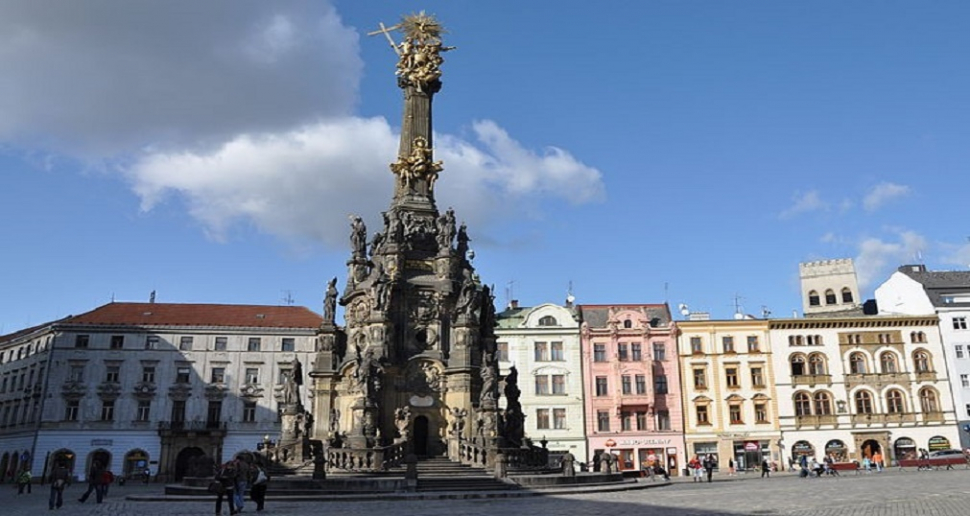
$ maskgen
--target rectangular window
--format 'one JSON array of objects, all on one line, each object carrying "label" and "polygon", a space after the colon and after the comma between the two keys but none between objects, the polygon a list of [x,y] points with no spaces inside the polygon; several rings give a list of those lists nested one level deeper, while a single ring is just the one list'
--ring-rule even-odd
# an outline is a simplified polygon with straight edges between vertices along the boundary
[{"label": "rectangular window", "polygon": [[549,377],[545,375],[536,375],[535,378],[535,395],[549,395]]},{"label": "rectangular window", "polygon": [[600,432],[609,432],[610,430],[609,411],[601,410],[597,412],[597,430]]},{"label": "rectangular window", "polygon": [[501,362],[509,362],[508,342],[498,342],[496,346],[496,359]]},{"label": "rectangular window", "polygon": [[702,341],[700,337],[690,337],[691,353],[703,353],[702,345]]},{"label": "rectangular window", "polygon": [[76,335],[75,340],[75,348],[88,348],[89,343],[90,339],[89,335]]},{"label": "rectangular window", "polygon": [[667,377],[664,375],[656,375],[655,378],[655,390],[656,394],[668,394],[668,386]]},{"label": "rectangular window", "polygon": [[553,409],[553,421],[554,429],[563,430],[567,429],[566,422],[566,409],[562,408]]},{"label": "rectangular window", "polygon": [[155,383],[155,366],[142,366],[142,382],[149,383]]},{"label": "rectangular window", "polygon": [[211,369],[210,382],[214,384],[221,384],[225,382],[225,367],[214,367]]},{"label": "rectangular window", "polygon": [[623,411],[625,412],[621,412],[621,431],[632,431],[632,414],[629,412]]},{"label": "rectangular window", "polygon": [[259,352],[261,349],[261,338],[257,337],[252,337],[254,338],[249,338],[248,342],[247,351],[252,352]]},{"label": "rectangular window", "polygon": [[115,402],[112,400],[106,400],[102,402],[100,421],[114,421],[114,410]]},{"label": "rectangular window", "polygon": [[594,362],[606,362],[606,355],[605,344],[594,344]]},{"label": "rectangular window", "polygon": [[153,350],[157,349],[159,342],[159,337],[155,336],[147,336],[146,339],[145,350]]},{"label": "rectangular window", "polygon": [[536,409],[536,419],[537,429],[541,430],[550,429],[550,418],[549,409]]},{"label": "rectangular window", "polygon": [[747,341],[748,353],[754,353],[759,352],[759,343],[758,336],[748,336]]},{"label": "rectangular window", "polygon": [[762,387],[765,385],[762,371],[762,367],[751,367],[751,373],[752,385],[755,387]]},{"label": "rectangular window", "polygon": [[693,369],[693,384],[695,389],[706,389],[706,373],[705,369],[701,368]]},{"label": "rectangular window", "polygon": [[956,358],[964,358],[964,349],[963,345],[956,345],[955,348],[956,354]]},{"label": "rectangular window", "polygon": [[68,400],[66,403],[64,419],[66,421],[78,421],[79,409],[79,400]]},{"label": "rectangular window", "polygon": [[738,372],[737,368],[726,368],[725,373],[727,386],[730,388],[735,387],[739,387],[738,376]]},{"label": "rectangular window", "polygon": [[221,421],[222,403],[221,401],[209,401],[207,409],[207,423],[211,424],[213,423],[217,423]]},{"label": "rectangular window", "polygon": [[245,368],[245,376],[246,384],[259,384],[259,368]]},{"label": "rectangular window", "polygon": [[112,335],[110,343],[110,349],[123,349],[124,345],[124,335]]},{"label": "rectangular window", "polygon": [[628,395],[632,393],[632,386],[631,377],[627,375],[623,375],[621,378],[621,387],[623,395]]},{"label": "rectangular window", "polygon": [[172,406],[171,417],[171,421],[177,423],[185,422],[186,406],[185,401],[179,400],[174,400]]},{"label": "rectangular window", "polygon": [[534,342],[534,360],[538,362],[549,361],[549,350],[546,342]]},{"label": "rectangular window", "polygon": [[653,342],[652,347],[653,345],[653,356],[655,361],[665,361],[665,343],[661,342]]},{"label": "rectangular window", "polygon": [[647,431],[647,413],[644,411],[638,411],[635,413],[636,419],[636,429],[639,431]]},{"label": "rectangular window", "polygon": [[[84,382],[84,365],[71,365],[69,375],[69,381],[74,382]],[[13,384],[13,382],[10,383]]]},{"label": "rectangular window", "polygon": [[741,405],[730,405],[729,409],[729,413],[731,424],[741,424],[743,423],[741,415]]},{"label": "rectangular window", "polygon": [[756,421],[758,423],[768,423],[766,403],[755,403],[754,406]]},{"label": "rectangular window", "polygon": [[618,360],[623,361],[629,361],[628,347],[627,343],[618,343]]},{"label": "rectangular window", "polygon": [[565,383],[565,375],[552,375],[552,393],[556,395],[562,395],[566,394]]},{"label": "rectangular window", "polygon": [[954,317],[952,321],[953,329],[958,330],[967,330],[967,317]]},{"label": "rectangular window", "polygon": [[646,379],[645,375],[636,375],[635,379],[636,387],[636,394],[641,395],[646,394]]},{"label": "rectangular window", "polygon": [[607,377],[596,377],[595,382],[596,396],[608,396],[608,390]]},{"label": "rectangular window", "polygon": [[281,343],[281,352],[295,352],[295,338],[282,338]]},{"label": "rectangular window", "polygon": [[106,366],[106,370],[105,383],[119,383],[120,373],[120,366],[115,365]]},{"label": "rectangular window", "polygon": [[227,346],[228,338],[224,336],[216,336],[214,343],[214,351],[227,351]]},{"label": "rectangular window", "polygon": [[636,361],[642,361],[642,348],[641,343],[637,342],[631,344],[631,360]]},{"label": "rectangular window", "polygon": [[243,401],[243,407],[242,422],[247,423],[254,423],[256,420],[256,401]]},{"label": "rectangular window", "polygon": [[185,366],[180,366],[176,368],[176,376],[175,383],[183,384],[190,383],[191,367]]},{"label": "rectangular window", "polygon": [[965,405],[967,415],[970,416],[970,404],[966,404],[966,407]]},{"label": "rectangular window", "polygon": [[696,417],[698,425],[706,425],[710,424],[708,416],[708,407],[705,405],[700,405],[696,407]]},{"label": "rectangular window", "polygon": [[667,431],[671,430],[671,422],[670,418],[669,411],[665,410],[660,410],[662,411],[657,411],[656,418],[657,416],[657,431]]},{"label": "rectangular window", "polygon": [[970,387],[970,376],[969,378],[967,374],[961,374],[960,377],[962,387]]},{"label": "rectangular window", "polygon": [[551,361],[565,361],[563,342],[551,342]]},{"label": "rectangular window", "polygon": [[151,400],[139,400],[137,405],[136,414],[136,421],[142,422],[146,422],[150,420],[150,416]]},{"label": "rectangular window", "polygon": [[723,353],[735,353],[734,344],[734,340],[732,336],[722,336]]},{"label": "rectangular window", "polygon": [[188,351],[192,350],[193,344],[193,340],[194,340],[192,336],[181,336],[179,342],[179,351]]}]

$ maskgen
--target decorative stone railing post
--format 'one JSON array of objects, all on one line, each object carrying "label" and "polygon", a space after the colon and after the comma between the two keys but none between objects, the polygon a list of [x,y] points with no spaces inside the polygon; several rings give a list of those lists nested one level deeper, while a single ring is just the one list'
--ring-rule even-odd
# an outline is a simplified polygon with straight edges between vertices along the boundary
[{"label": "decorative stone railing post", "polygon": [[504,453],[499,452],[494,455],[494,476],[497,478],[507,478],[507,468],[506,457]]},{"label": "decorative stone railing post", "polygon": [[407,492],[413,492],[417,490],[418,475],[417,464],[417,456],[410,452],[405,459],[406,465],[406,471],[405,475],[406,485]]}]

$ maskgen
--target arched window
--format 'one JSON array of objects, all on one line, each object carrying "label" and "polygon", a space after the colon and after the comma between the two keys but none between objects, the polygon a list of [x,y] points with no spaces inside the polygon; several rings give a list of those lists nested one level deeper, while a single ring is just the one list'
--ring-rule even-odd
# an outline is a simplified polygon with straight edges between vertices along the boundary
[{"label": "arched window", "polygon": [[886,351],[880,355],[880,359],[881,369],[882,373],[896,373],[898,369],[897,367],[896,356],[891,352]]},{"label": "arched window", "polygon": [[820,300],[819,295],[817,291],[811,290],[808,295],[809,302],[809,306],[820,306]]},{"label": "arched window", "polygon": [[632,320],[628,319],[627,319],[623,321],[623,327],[626,329],[632,328],[633,325]]},{"label": "arched window", "polygon": [[829,289],[825,291],[825,301],[826,305],[832,305],[837,303],[836,295],[834,291]]},{"label": "arched window", "polygon": [[857,374],[866,374],[867,372],[866,361],[864,355],[861,353],[857,352],[851,354],[849,358],[850,369],[850,373]]},{"label": "arched window", "polygon": [[800,376],[805,374],[805,357],[799,354],[795,354],[790,358],[791,372],[792,376]]},{"label": "arched window", "polygon": [[873,410],[872,395],[867,391],[863,390],[856,393],[855,395],[856,413],[861,414],[872,414]]},{"label": "arched window", "polygon": [[552,316],[547,315],[540,318],[538,322],[538,326],[557,326],[558,324],[556,319]]},{"label": "arched window", "polygon": [[853,303],[853,297],[852,292],[848,287],[844,287],[842,290],[842,302],[845,303]]},{"label": "arched window", "polygon": [[821,353],[815,353],[809,356],[809,373],[812,375],[823,375],[827,374],[827,369],[826,365],[825,358]]},{"label": "arched window", "polygon": [[914,352],[913,357],[916,373],[923,373],[930,372],[930,358],[928,352],[921,350],[917,350],[919,351]]},{"label": "arched window", "polygon": [[939,407],[937,401],[937,396],[935,391],[929,387],[925,387],[919,391],[920,400],[922,412],[926,413],[935,412],[939,412]]},{"label": "arched window", "polygon": [[903,398],[903,394],[898,390],[892,389],[886,395],[886,405],[888,413],[901,413],[905,412]]},{"label": "arched window", "polygon": [[815,409],[815,415],[831,415],[832,413],[831,399],[827,392],[817,392],[814,397]]},{"label": "arched window", "polygon": [[795,398],[794,399],[796,416],[806,416],[811,415],[811,399],[807,393],[801,392],[795,394]]}]

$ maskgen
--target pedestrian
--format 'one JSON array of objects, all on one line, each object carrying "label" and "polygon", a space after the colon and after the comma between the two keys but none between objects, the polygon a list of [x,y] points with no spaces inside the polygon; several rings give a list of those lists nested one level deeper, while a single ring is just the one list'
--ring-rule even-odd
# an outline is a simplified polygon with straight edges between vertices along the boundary
[{"label": "pedestrian", "polygon": [[92,462],[92,466],[87,475],[88,489],[78,500],[79,502],[84,503],[93,491],[96,497],[96,502],[100,504],[103,500],[104,493],[102,485],[104,478],[104,468],[98,460]]},{"label": "pedestrian", "polygon": [[51,474],[50,479],[50,487],[49,510],[60,509],[63,504],[63,493],[70,480],[70,474],[66,466],[62,463],[58,463]]},{"label": "pedestrian", "polygon": [[761,466],[762,473],[761,478],[770,478],[770,465],[767,459],[763,459]]},{"label": "pedestrian", "polygon": [[258,512],[264,509],[265,498],[268,485],[269,477],[263,468],[258,465],[254,465],[253,469],[255,473],[250,491],[250,498],[256,505],[256,511]]},{"label": "pedestrian", "polygon": [[223,499],[225,498],[229,508],[229,514],[234,516],[238,512],[234,500],[234,491],[237,472],[233,461],[230,461],[217,468],[215,472],[215,477],[208,487],[208,491],[216,495],[215,512],[216,516],[221,516]]},{"label": "pedestrian", "polygon": [[692,474],[693,478],[693,482],[698,482],[702,481],[702,466],[701,462],[696,454],[688,463],[689,474]]},{"label": "pedestrian", "polygon": [[115,478],[114,474],[109,470],[106,469],[102,475],[102,498],[106,497],[108,493],[109,486],[114,482]]},{"label": "pedestrian", "polygon": [[708,454],[704,461],[703,467],[706,472],[708,483],[712,482],[712,475],[716,460],[714,458],[712,454]]},{"label": "pedestrian", "polygon": [[236,469],[236,476],[234,488],[233,497],[236,512],[242,512],[244,505],[244,501],[245,495],[249,488],[249,476],[251,473],[250,465],[245,460],[238,458],[233,461]]},{"label": "pedestrian", "polygon": [[883,469],[882,456],[880,452],[876,451],[873,455],[872,459],[876,469],[877,473],[881,473]]},{"label": "pedestrian", "polygon": [[729,472],[729,476],[735,476],[736,473],[735,464],[732,458],[729,458],[728,466]]},{"label": "pedestrian", "polygon": [[17,478],[18,491],[18,495],[23,494],[25,487],[28,494],[31,494],[31,490],[32,488],[31,484],[32,478],[31,473],[29,469],[25,468],[20,473]]}]

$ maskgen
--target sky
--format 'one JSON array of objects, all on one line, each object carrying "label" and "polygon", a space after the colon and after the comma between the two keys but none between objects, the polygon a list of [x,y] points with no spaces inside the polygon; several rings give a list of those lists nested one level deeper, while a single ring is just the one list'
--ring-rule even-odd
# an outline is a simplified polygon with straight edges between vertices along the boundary
[{"label": "sky", "polygon": [[360,214],[373,232],[390,201],[402,105],[394,74],[396,57],[385,38],[366,33],[424,9],[448,28],[442,88],[434,100],[435,157],[445,162],[436,190],[438,209],[454,207],[458,220],[467,222],[481,279],[496,287],[498,305],[562,303],[570,291],[578,303],[670,303],[728,319],[736,312],[785,318],[800,310],[798,262],[853,257],[864,298],[901,264],[924,263],[931,270],[965,270],[970,264],[967,189],[970,162],[970,2],[765,1],[529,2],[450,0],[405,1],[89,0],[82,2],[0,0],[0,334],[92,309],[112,300],[175,302],[303,305],[319,312],[327,282],[333,276],[343,285],[350,250],[348,214]]}]

